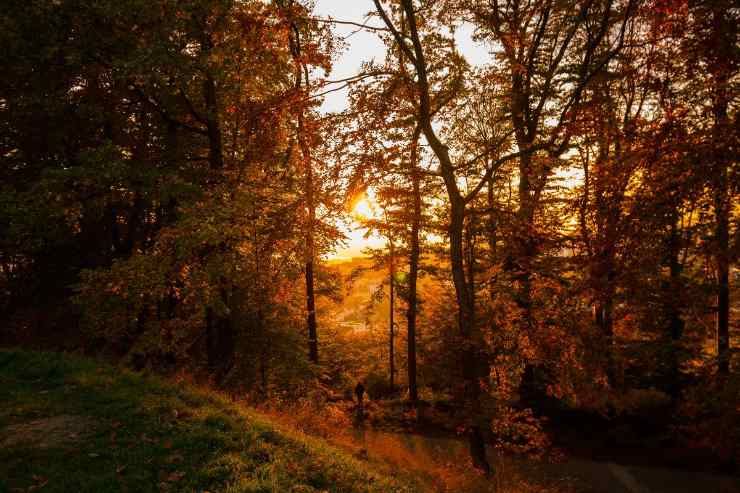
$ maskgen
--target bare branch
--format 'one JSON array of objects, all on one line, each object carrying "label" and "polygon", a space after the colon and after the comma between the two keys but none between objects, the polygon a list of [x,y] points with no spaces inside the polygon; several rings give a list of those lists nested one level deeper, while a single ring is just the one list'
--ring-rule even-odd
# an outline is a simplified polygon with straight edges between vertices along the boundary
[{"label": "bare branch", "polygon": [[547,144],[538,144],[540,145],[531,146],[526,149],[511,153],[504,156],[491,163],[486,172],[475,187],[463,198],[464,202],[467,203],[473,200],[487,182],[494,172],[501,166],[507,162],[525,155],[530,154],[547,147]]},{"label": "bare branch", "polygon": [[351,21],[341,20],[334,19],[330,17],[327,19],[315,17],[311,17],[309,20],[321,23],[356,26],[361,30],[365,30],[373,32],[391,32],[388,28],[366,25],[370,21],[369,17],[363,24]]}]

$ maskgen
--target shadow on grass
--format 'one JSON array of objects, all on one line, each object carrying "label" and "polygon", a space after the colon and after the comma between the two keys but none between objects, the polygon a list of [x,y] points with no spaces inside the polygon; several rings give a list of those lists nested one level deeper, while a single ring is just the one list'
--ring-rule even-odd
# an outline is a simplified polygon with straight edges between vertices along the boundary
[{"label": "shadow on grass", "polygon": [[270,492],[400,492],[418,490],[412,484],[402,479],[385,477],[374,472],[369,465],[322,441],[276,427],[264,418],[232,403],[214,393],[166,382],[68,355],[6,350],[0,352],[0,440],[5,445],[0,448],[0,491],[87,492],[209,491]]}]

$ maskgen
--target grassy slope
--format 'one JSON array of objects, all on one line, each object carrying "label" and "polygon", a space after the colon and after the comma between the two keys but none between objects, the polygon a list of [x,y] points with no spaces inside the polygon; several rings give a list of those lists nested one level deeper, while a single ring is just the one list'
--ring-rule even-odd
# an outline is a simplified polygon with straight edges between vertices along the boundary
[{"label": "grassy slope", "polygon": [[31,440],[0,448],[0,491],[84,492],[126,491],[131,492],[161,491],[294,492],[394,492],[413,491],[411,487],[373,472],[368,463],[357,460],[319,440],[299,435],[276,426],[265,418],[214,394],[166,382],[68,355],[0,350],[0,443],[7,440],[17,425],[59,416],[86,417],[80,422],[93,423],[84,439],[59,442],[44,448]]}]

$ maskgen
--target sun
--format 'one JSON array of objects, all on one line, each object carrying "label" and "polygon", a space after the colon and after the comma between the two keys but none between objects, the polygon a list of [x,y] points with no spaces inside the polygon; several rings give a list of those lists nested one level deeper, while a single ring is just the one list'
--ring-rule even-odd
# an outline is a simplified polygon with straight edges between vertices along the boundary
[{"label": "sun", "polygon": [[352,210],[352,215],[356,217],[361,219],[365,219],[372,216],[373,214],[370,203],[366,198],[361,198],[355,205]]},{"label": "sun", "polygon": [[379,212],[378,207],[372,195],[372,191],[362,195],[360,199],[355,204],[351,212],[352,217],[357,220],[363,220],[375,218],[378,216]]}]

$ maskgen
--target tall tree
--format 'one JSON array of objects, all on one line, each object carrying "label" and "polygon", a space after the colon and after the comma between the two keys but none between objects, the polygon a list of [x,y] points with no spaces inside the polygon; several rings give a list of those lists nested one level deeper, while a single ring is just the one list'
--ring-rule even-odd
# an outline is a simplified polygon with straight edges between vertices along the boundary
[{"label": "tall tree", "polygon": [[418,308],[418,278],[420,255],[420,234],[422,215],[421,179],[418,161],[418,145],[419,133],[417,128],[411,141],[411,150],[409,160],[409,164],[412,186],[412,196],[413,205],[411,215],[411,226],[409,240],[409,272],[407,284],[407,371],[409,398],[412,403],[416,403],[418,399],[417,370],[417,332],[416,328]]},{"label": "tall tree", "polygon": [[730,142],[736,141],[737,132],[732,130],[733,124],[730,119],[730,104],[733,98],[732,81],[737,75],[740,64],[738,53],[738,15],[733,10],[729,2],[707,2],[708,5],[696,4],[693,10],[699,24],[708,24],[709,32],[702,51],[709,73],[712,123],[710,139],[711,145],[711,177],[710,184],[714,197],[713,209],[715,218],[714,245],[714,257],[716,265],[717,287],[717,315],[716,319],[718,371],[726,376],[730,371],[730,339],[729,326],[730,300],[729,277],[731,257],[730,248],[730,223],[733,188],[731,181],[730,166],[732,162]]},{"label": "tall tree", "polygon": [[[297,138],[301,153],[305,179],[304,185],[305,193],[306,220],[305,237],[306,244],[305,255],[305,275],[308,347],[310,360],[314,363],[318,363],[318,343],[314,278],[314,266],[316,258],[315,243],[316,207],[314,193],[314,171],[309,141],[310,137],[304,110],[299,109],[297,113]],[[296,94],[303,98],[309,98],[311,94],[311,84],[307,62],[309,54],[304,53],[300,30],[296,19],[292,19],[290,23],[290,38],[291,50],[296,71],[295,80]],[[298,7],[292,0],[287,2],[288,16],[301,16],[305,20],[305,12],[292,12]]]},{"label": "tall tree", "polygon": [[[583,93],[594,78],[622,48],[627,24],[633,13],[634,2],[630,0],[616,6],[610,1],[539,2],[535,3],[461,1],[462,8],[470,14],[481,31],[481,36],[502,47],[498,57],[504,64],[503,70],[497,66],[491,68],[492,76],[507,88],[506,97],[512,131],[520,154],[518,158],[518,207],[513,241],[511,246],[513,279],[518,287],[516,301],[522,312],[522,329],[532,335],[535,325],[532,294],[532,283],[538,248],[537,212],[543,192],[562,154],[570,148],[574,125],[583,107]],[[535,389],[535,365],[528,363],[523,376],[523,392],[530,395]]]},{"label": "tall tree", "polygon": [[[417,20],[417,11],[410,0],[401,0],[399,7],[404,13],[404,24],[408,24],[408,36],[393,21],[380,0],[374,0],[378,13],[391,33],[396,48],[402,51],[405,62],[411,65],[414,76],[416,92],[411,97],[416,111],[414,117],[439,164],[439,173],[444,183],[447,194],[449,219],[448,234],[450,263],[458,307],[458,324],[461,340],[460,359],[464,377],[463,398],[466,410],[470,451],[475,466],[488,474],[491,470],[485,452],[484,430],[488,425],[481,404],[481,379],[487,377],[484,339],[475,315],[475,295],[473,281],[466,276],[464,246],[464,230],[466,206],[477,194],[487,181],[493,167],[487,170],[485,177],[467,193],[462,192],[457,181],[456,171],[462,167],[454,165],[448,146],[443,143],[434,127],[434,119],[440,110],[455,97],[459,89],[461,66],[450,70],[452,81],[444,81],[449,85],[437,93],[430,79],[428,62]],[[452,60],[462,64],[461,60],[455,60],[456,53],[452,51]],[[431,18],[424,22],[432,22]]]}]

